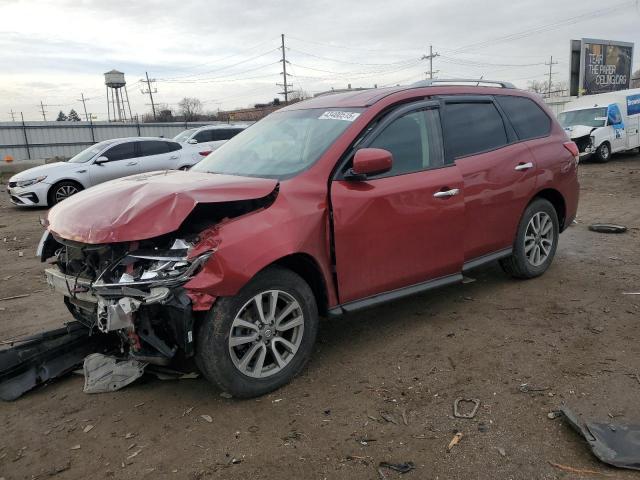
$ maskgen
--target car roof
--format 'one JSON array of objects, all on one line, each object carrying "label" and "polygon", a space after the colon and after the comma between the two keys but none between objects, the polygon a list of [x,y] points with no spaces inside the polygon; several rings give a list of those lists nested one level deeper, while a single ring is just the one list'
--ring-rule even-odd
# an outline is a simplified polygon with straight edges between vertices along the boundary
[{"label": "car roof", "polygon": [[137,141],[153,140],[154,141],[167,141],[176,142],[172,138],[160,137],[123,137],[117,138],[107,140],[105,141],[123,143]]},{"label": "car roof", "polygon": [[456,95],[460,94],[473,95],[508,95],[534,97],[531,93],[516,88],[487,86],[437,84],[432,86],[414,85],[389,87],[323,95],[287,106],[281,110],[293,110],[323,108],[359,108],[368,107],[387,97],[394,95],[411,94],[428,96],[435,95]]},{"label": "car roof", "polygon": [[225,125],[207,125],[199,127],[196,127],[195,130],[219,129],[241,128],[245,128],[249,125],[228,124],[223,124]]}]

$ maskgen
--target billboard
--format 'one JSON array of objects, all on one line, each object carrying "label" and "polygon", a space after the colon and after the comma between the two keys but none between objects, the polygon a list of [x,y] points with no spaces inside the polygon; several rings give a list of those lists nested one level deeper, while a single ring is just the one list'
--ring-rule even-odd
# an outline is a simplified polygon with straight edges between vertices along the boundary
[{"label": "billboard", "polygon": [[571,40],[570,83],[570,95],[587,95],[622,90],[630,88],[634,43],[605,40],[588,39]]}]

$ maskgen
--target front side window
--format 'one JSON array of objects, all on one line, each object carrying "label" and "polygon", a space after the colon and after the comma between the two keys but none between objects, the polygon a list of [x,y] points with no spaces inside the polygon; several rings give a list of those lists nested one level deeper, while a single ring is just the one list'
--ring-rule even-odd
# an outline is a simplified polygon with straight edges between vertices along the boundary
[{"label": "front side window", "polygon": [[502,117],[492,102],[480,103],[470,103],[452,103],[446,105],[444,120],[444,128],[448,154],[453,159],[489,151],[504,146],[509,142]]},{"label": "front side window", "polygon": [[108,140],[106,141],[100,142],[86,149],[75,155],[75,156],[68,160],[68,162],[73,163],[84,163],[88,161],[97,155],[101,151],[109,145],[113,144],[113,140]]},{"label": "front side window", "polygon": [[551,130],[551,120],[543,110],[532,100],[526,97],[504,96],[495,96],[496,101],[504,111],[509,119],[517,135],[520,140],[525,140],[542,137],[549,135]]},{"label": "front side window", "polygon": [[193,137],[199,143],[201,143],[208,142],[212,140],[212,130],[203,130],[199,132]]},{"label": "front side window", "polygon": [[116,145],[105,152],[104,154],[108,159],[110,161],[115,161],[128,159],[137,157],[136,149],[135,148],[136,142],[127,142],[120,144]]},{"label": "front side window", "polygon": [[187,129],[174,137],[173,140],[177,142],[185,142],[192,136],[195,131],[195,129]]},{"label": "front side window", "polygon": [[434,109],[427,109],[409,113],[395,120],[390,124],[369,144],[369,148],[380,148],[388,151],[394,156],[391,171],[375,176],[370,176],[373,178],[393,176],[416,172],[443,165],[443,159],[438,111]]},{"label": "front side window", "polygon": [[281,179],[290,177],[312,166],[339,136],[351,125],[363,109],[350,108],[337,110],[333,109],[315,109],[279,111],[273,113],[243,131],[224,144],[191,169],[193,171]]}]

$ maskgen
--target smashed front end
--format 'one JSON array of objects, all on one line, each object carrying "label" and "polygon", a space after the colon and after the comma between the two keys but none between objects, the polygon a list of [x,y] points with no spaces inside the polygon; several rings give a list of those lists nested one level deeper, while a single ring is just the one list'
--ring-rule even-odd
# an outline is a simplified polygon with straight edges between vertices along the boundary
[{"label": "smashed front end", "polygon": [[156,365],[167,365],[178,357],[182,360],[191,357],[194,352],[194,316],[190,298],[182,286],[197,273],[212,254],[211,250],[191,255],[199,240],[198,236],[175,238],[169,235],[150,240],[99,245],[79,243],[56,237],[47,231],[42,243],[42,259],[52,258],[53,265],[45,270],[47,281],[52,288],[63,295],[66,306],[76,320],[91,330],[104,333],[114,332],[120,338],[119,355]]}]

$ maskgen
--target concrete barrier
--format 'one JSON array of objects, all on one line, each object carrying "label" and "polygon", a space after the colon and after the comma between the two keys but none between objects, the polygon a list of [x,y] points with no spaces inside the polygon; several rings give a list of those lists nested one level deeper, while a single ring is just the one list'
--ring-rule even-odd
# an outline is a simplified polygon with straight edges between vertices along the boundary
[{"label": "concrete barrier", "polygon": [[49,162],[43,159],[41,160],[24,160],[9,162],[0,161],[0,175],[12,175],[36,166],[42,165]]}]

